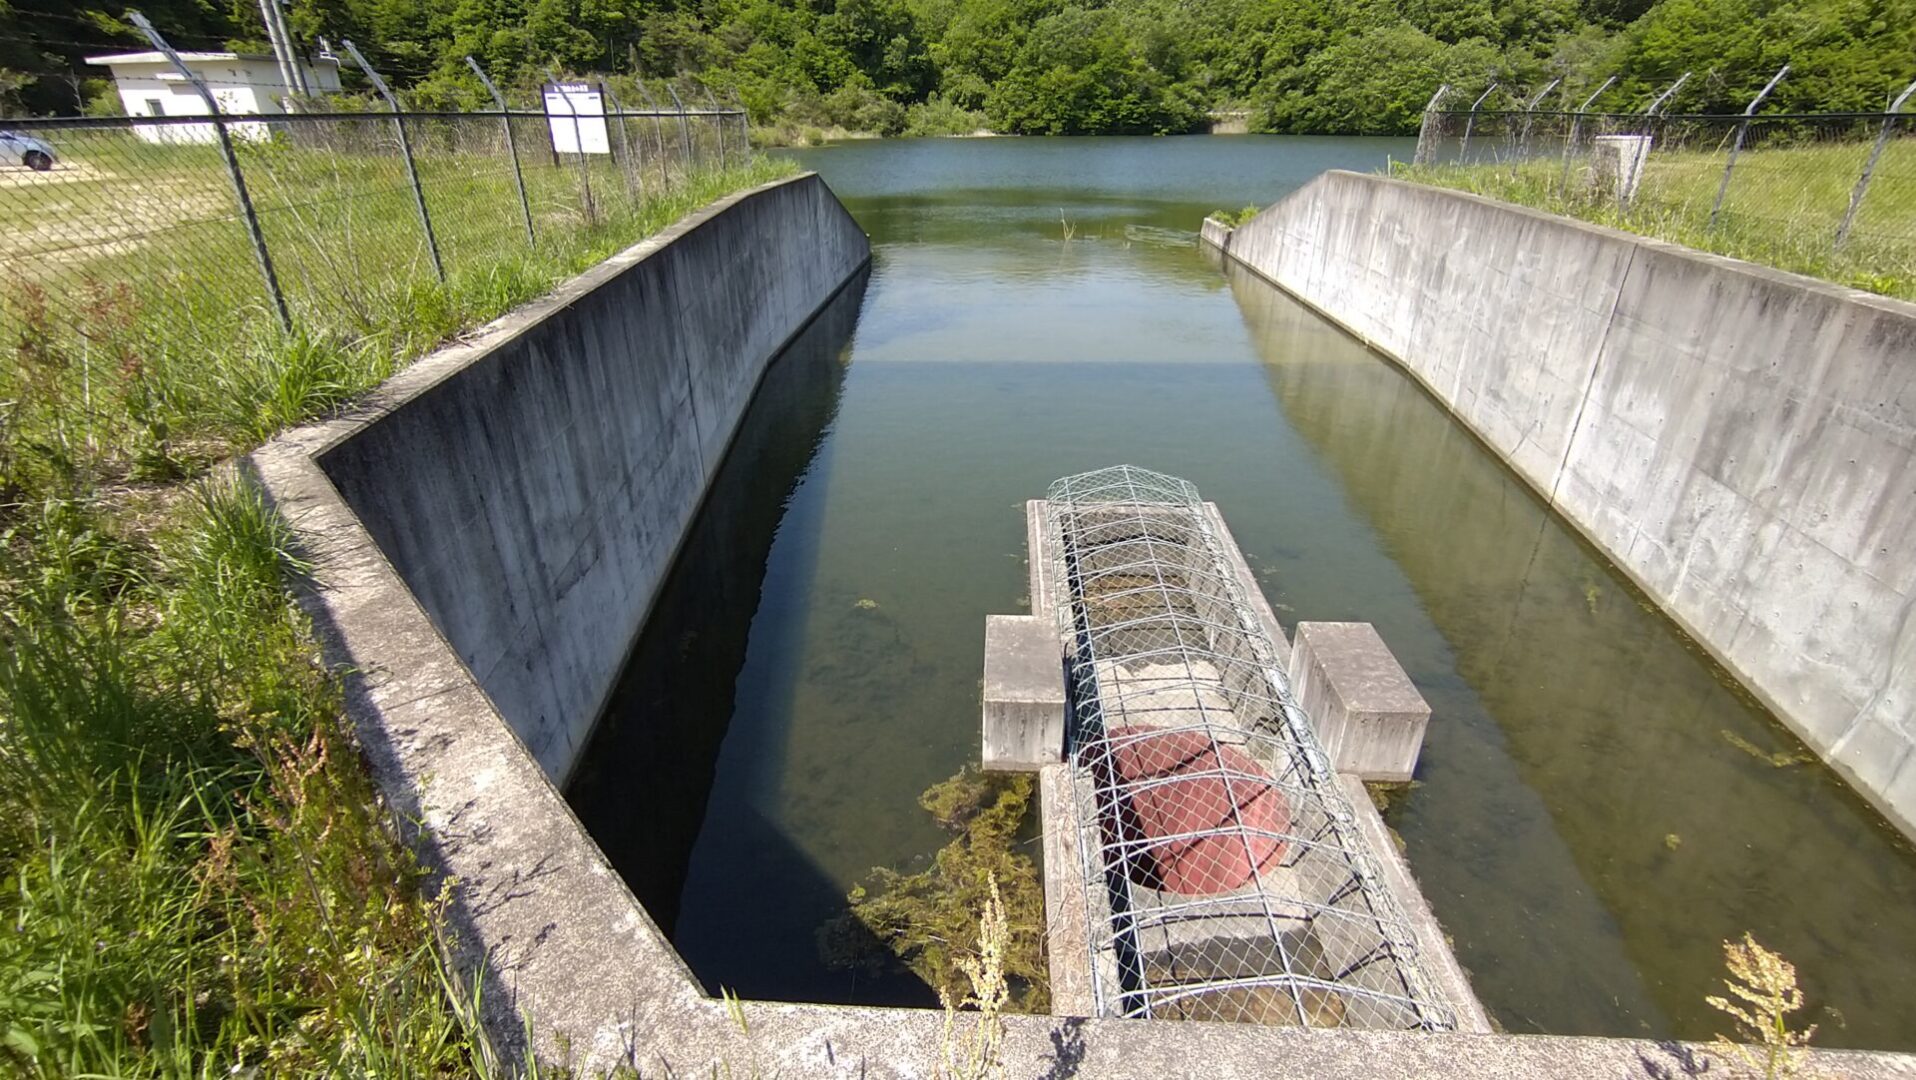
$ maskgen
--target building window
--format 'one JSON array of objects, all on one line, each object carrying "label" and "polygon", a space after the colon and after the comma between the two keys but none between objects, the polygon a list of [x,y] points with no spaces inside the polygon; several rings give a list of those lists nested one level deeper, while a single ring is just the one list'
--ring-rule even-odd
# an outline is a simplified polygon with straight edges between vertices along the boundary
[{"label": "building window", "polygon": [[153,116],[165,116],[163,99],[156,97],[150,97],[144,99],[146,111],[146,115]]}]

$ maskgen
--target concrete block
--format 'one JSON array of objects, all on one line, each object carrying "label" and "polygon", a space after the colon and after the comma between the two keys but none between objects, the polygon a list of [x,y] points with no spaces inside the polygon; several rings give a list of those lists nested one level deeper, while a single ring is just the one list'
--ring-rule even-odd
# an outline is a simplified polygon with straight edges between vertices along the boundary
[{"label": "concrete block", "polygon": [[1300,623],[1295,630],[1289,674],[1298,702],[1312,720],[1319,739],[1337,771],[1367,780],[1408,781],[1413,773],[1432,711],[1370,623]]},{"label": "concrete block", "polygon": [[1088,1017],[1096,1014],[1081,858],[1078,844],[1080,823],[1074,810],[1068,768],[1060,763],[1040,768],[1038,782],[1042,828],[1047,957],[1049,966],[1052,1015]]},{"label": "concrete block", "polygon": [[1065,702],[1062,654],[1057,631],[1050,620],[1029,616],[987,615],[983,691],[983,767],[987,769],[1030,770],[1061,761],[1064,736]]}]

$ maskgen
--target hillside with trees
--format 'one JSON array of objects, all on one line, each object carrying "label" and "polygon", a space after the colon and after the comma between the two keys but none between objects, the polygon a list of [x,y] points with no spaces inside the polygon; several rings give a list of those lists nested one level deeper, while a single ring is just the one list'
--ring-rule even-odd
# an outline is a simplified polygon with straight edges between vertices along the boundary
[{"label": "hillside with trees", "polygon": [[[1795,66],[1768,106],[1774,111],[1877,110],[1916,76],[1916,0],[1117,0],[292,0],[291,23],[306,40],[352,38],[422,107],[480,106],[485,100],[462,60],[471,53],[506,84],[529,89],[547,70],[649,78],[689,75],[738,95],[759,123],[782,121],[879,133],[1171,133],[1201,129],[1210,110],[1244,111],[1253,130],[1294,133],[1408,133],[1436,84],[1538,86],[1561,75],[1570,94],[1620,76],[1599,107],[1635,108],[1678,73],[1694,70],[1677,111],[1734,112],[1785,61]],[[106,98],[98,73],[77,62],[88,51],[141,44],[122,19],[126,4],[48,0],[0,0],[0,92],[11,110],[70,113],[83,101]],[[139,5],[184,48],[264,47],[256,0],[160,0]]]}]

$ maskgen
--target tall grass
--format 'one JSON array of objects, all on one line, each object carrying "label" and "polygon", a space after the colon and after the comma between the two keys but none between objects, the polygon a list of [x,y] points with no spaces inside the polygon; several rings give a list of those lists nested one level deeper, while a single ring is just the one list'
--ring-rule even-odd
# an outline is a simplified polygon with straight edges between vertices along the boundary
[{"label": "tall grass", "polygon": [[306,571],[286,526],[250,487],[216,476],[213,463],[290,425],[338,408],[432,345],[548,290],[563,278],[720,195],[790,170],[757,161],[688,178],[618,216],[548,233],[539,245],[460,265],[445,284],[415,281],[366,305],[356,320],[305,319],[289,335],[262,309],[227,311],[203,296],[208,319],[232,330],[224,341],[182,331],[153,314],[166,306],[131,282],[97,283],[64,307],[42,289],[11,290],[0,378],[0,1075],[469,1077],[493,1066],[474,1021],[476,1005],[444,968],[438,902],[420,894],[421,872],[395,835],[344,723],[339,682],[324,666],[287,583]]},{"label": "tall grass", "polygon": [[[119,480],[172,479],[286,426],[324,413],[381,381],[403,360],[541,294],[566,278],[720,195],[792,172],[791,164],[756,157],[736,168],[698,172],[644,198],[605,206],[595,217],[548,221],[535,247],[519,239],[475,259],[451,262],[443,284],[428,272],[397,276],[336,303],[303,305],[292,332],[284,331],[263,301],[236,304],[214,284],[182,284],[176,275],[138,276],[116,261],[90,265],[76,281],[16,281],[0,300],[0,323],[12,361],[0,368],[0,492],[44,489],[87,473]],[[361,240],[338,257],[351,265],[396,258],[417,232],[416,221],[354,234]],[[224,272],[248,280],[254,267],[240,254]],[[517,203],[493,223],[511,235]]]},{"label": "tall grass", "polygon": [[15,517],[0,562],[0,864],[6,883],[0,899],[0,1070],[31,1076],[208,1076],[251,1065],[274,1075],[464,1075],[473,1033],[444,992],[431,904],[417,895],[418,870],[385,826],[385,815],[341,728],[337,684],[316,661],[306,627],[285,593],[284,576],[299,569],[286,529],[250,487],[205,480],[184,490],[147,539],[128,538],[95,502],[51,499]]},{"label": "tall grass", "polygon": [[1916,139],[1902,138],[1889,143],[1846,244],[1839,250],[1834,241],[1869,150],[1868,143],[1816,143],[1762,147],[1741,154],[1715,225],[1709,218],[1724,173],[1725,154],[1709,150],[1656,150],[1649,158],[1636,196],[1624,206],[1584,162],[1538,157],[1509,161],[1399,168],[1397,175],[1417,181],[1466,191],[1904,299],[1916,299]]}]

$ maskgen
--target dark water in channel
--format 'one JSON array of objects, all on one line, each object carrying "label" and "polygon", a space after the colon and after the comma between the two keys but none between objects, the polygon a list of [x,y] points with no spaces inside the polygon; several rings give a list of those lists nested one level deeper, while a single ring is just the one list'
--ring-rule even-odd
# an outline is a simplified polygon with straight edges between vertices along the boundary
[{"label": "dark water in channel", "polygon": [[983,614],[1025,610],[1022,502],[1065,473],[1126,461],[1188,477],[1221,507],[1282,620],[1371,620],[1435,709],[1415,788],[1388,816],[1485,1004],[1509,1030],[1705,1038],[1723,1026],[1701,998],[1720,989],[1720,941],[1748,929],[1796,963],[1824,1044],[1916,1048],[1916,854],[1821,766],[1776,767],[1748,751],[1798,746],[1405,376],[1264,283],[1205,258],[1192,234],[1206,210],[1272,201],[1326,167],[1373,169],[1412,150],[1405,139],[1172,138],[855,143],[797,154],[829,181],[874,239],[874,265],[773,368],[569,793],[577,811],[703,980],[750,997],[900,1003],[930,1000],[910,978],[858,982],[821,964],[813,936],[871,865],[918,866],[943,841],[914,799],[976,755]]}]

